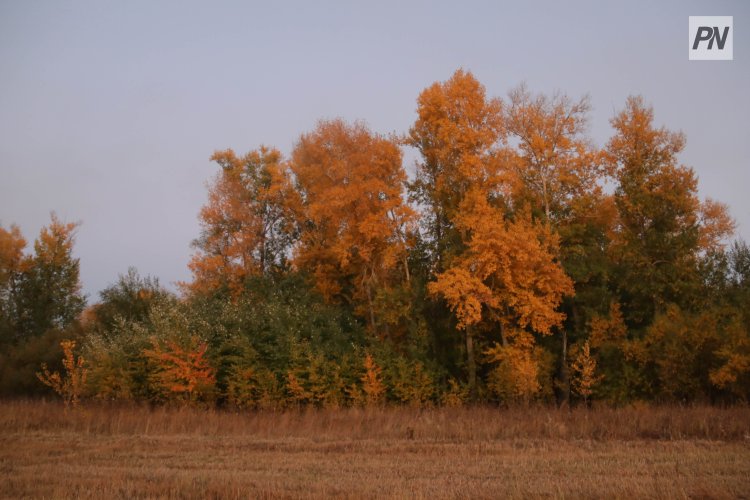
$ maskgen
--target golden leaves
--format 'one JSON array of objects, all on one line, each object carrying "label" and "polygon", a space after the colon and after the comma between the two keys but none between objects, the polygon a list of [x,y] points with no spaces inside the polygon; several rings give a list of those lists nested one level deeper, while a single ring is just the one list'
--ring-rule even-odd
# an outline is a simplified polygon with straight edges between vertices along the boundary
[{"label": "golden leaves", "polygon": [[208,202],[200,212],[202,235],[196,243],[198,250],[189,264],[195,280],[184,287],[195,293],[208,293],[225,287],[236,297],[243,289],[246,278],[268,272],[284,257],[285,245],[292,231],[292,213],[296,208],[297,203],[288,170],[279,150],[263,147],[240,157],[230,149],[215,152],[211,158],[223,168],[209,188]]},{"label": "golden leaves", "polygon": [[192,402],[200,395],[209,392],[213,388],[215,381],[214,371],[206,358],[207,344],[192,336],[187,347],[181,345],[173,341],[161,341],[152,338],[152,348],[143,351],[144,357],[154,364],[153,378],[157,388],[167,397],[183,398]]},{"label": "golden leaves", "polygon": [[49,225],[45,227],[40,231],[39,238],[35,241],[34,246],[36,258],[39,262],[49,265],[60,266],[66,263],[73,248],[75,232],[80,223],[64,223],[60,221],[54,212],[51,215],[51,221]]},{"label": "golden leaves", "polygon": [[84,366],[85,361],[82,356],[75,357],[73,351],[75,348],[76,342],[72,340],[64,340],[60,342],[63,352],[63,366],[66,372],[62,375],[58,372],[54,372],[50,373],[45,363],[41,365],[42,371],[36,373],[37,377],[41,382],[50,387],[59,395],[63,398],[66,406],[70,405],[74,407],[78,405],[81,396],[85,387],[88,369]]},{"label": "golden leaves", "polygon": [[496,305],[496,301],[491,290],[478,278],[467,269],[461,267],[457,267],[440,274],[435,281],[428,284],[428,291],[434,295],[440,295],[444,297],[449,307],[456,315],[459,329],[464,329],[482,320],[482,305]]},{"label": "golden leaves", "polygon": [[[397,271],[407,274],[406,261],[407,242],[414,214],[403,202],[402,193],[406,176],[401,164],[401,152],[393,141],[371,133],[361,122],[350,125],[340,120],[320,122],[315,130],[301,137],[293,152],[291,165],[302,200],[298,223],[302,229],[294,260],[298,268],[307,270],[315,276],[316,286],[328,301],[345,301],[359,306],[357,310],[369,312],[371,329],[376,329],[374,298],[378,290],[401,281]],[[344,290],[352,290],[352,295],[344,295]]]},{"label": "golden leaves", "polygon": [[603,375],[598,375],[596,371],[597,365],[596,359],[591,354],[589,341],[586,341],[578,350],[574,355],[573,361],[571,365],[572,371],[572,376],[571,385],[574,391],[586,401],[590,398],[597,383],[603,379]]},{"label": "golden leaves", "polygon": [[547,226],[533,223],[527,214],[518,214],[515,220],[505,220],[501,212],[490,205],[478,189],[472,189],[467,196],[456,219],[456,225],[465,238],[465,251],[456,258],[452,267],[437,277],[436,283],[428,285],[430,293],[444,296],[452,310],[456,312],[461,329],[480,321],[483,304],[493,311],[493,316],[508,326],[530,327],[538,333],[549,334],[552,327],[562,323],[564,315],[556,310],[564,295],[573,295],[573,284],[555,260],[557,240]]},{"label": "golden leaves", "polygon": [[364,364],[365,371],[361,377],[362,389],[364,393],[364,401],[367,406],[380,405],[384,400],[386,388],[382,381],[382,370],[375,362],[371,355],[367,354],[365,357]]}]

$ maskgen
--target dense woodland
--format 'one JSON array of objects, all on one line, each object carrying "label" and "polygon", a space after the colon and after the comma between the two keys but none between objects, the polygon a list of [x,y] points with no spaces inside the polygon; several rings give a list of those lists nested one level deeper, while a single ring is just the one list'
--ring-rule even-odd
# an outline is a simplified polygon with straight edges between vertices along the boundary
[{"label": "dense woodland", "polygon": [[[80,290],[78,260],[73,256],[76,225],[52,218],[29,250],[18,226],[0,227],[0,394],[9,397],[58,393],[73,404],[83,399],[274,409],[308,406],[514,404],[548,403],[569,404],[652,402],[746,402],[750,396],[750,247],[733,238],[733,221],[722,203],[700,199],[694,170],[678,163],[685,136],[654,125],[653,111],[641,97],[631,97],[611,120],[612,138],[600,149],[586,136],[589,102],[561,95],[536,95],[520,85],[503,99],[491,97],[471,73],[458,70],[449,80],[432,84],[418,96],[414,126],[401,136],[380,135],[358,122],[324,121],[300,136],[289,156],[267,146],[240,155],[228,149],[212,155],[219,168],[200,214],[201,228],[190,265],[193,277],[176,295],[132,269],[100,293],[99,302],[88,306]],[[402,162],[405,147],[419,152],[412,176]]]}]

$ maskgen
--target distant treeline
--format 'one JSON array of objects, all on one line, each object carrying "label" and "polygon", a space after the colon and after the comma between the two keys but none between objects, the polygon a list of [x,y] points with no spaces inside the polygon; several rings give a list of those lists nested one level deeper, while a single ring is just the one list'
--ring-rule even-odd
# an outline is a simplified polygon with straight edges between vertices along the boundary
[{"label": "distant treeline", "polygon": [[[6,396],[41,394],[53,389],[71,402],[84,398],[263,408],[360,405],[566,402],[746,402],[750,394],[750,247],[740,240],[729,243],[735,226],[723,203],[698,198],[695,172],[677,161],[685,143],[684,135],[654,126],[652,109],[639,97],[631,97],[612,119],[613,135],[601,150],[585,136],[590,103],[560,95],[534,95],[521,85],[504,99],[492,98],[470,73],[459,70],[449,80],[432,84],[417,99],[417,120],[404,136],[378,135],[359,122],[323,121],[297,141],[289,158],[265,145],[242,156],[228,149],[211,157],[220,167],[200,216],[202,228],[190,266],[193,277],[178,297],[132,269],[100,294],[99,302],[87,307],[80,291],[78,261],[72,257],[75,226],[53,218],[27,254],[19,228],[0,229],[0,393]],[[407,176],[402,160],[406,146],[419,152],[414,175]]]}]

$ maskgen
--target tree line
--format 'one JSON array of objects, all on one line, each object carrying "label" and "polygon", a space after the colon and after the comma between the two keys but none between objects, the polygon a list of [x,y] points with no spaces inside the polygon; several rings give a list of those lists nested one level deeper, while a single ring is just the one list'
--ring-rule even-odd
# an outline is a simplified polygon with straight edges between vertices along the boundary
[{"label": "tree line", "polygon": [[[503,99],[492,97],[472,74],[458,69],[447,81],[433,83],[418,96],[416,121],[405,135],[379,135],[360,122],[325,120],[299,138],[288,157],[267,145],[240,155],[228,149],[211,156],[219,168],[200,214],[201,230],[189,265],[193,280],[182,284],[179,297],[132,269],[100,294],[100,301],[86,308],[78,280],[78,262],[72,255],[75,226],[54,218],[35,241],[33,254],[23,254],[26,243],[17,227],[0,228],[0,392],[5,395],[39,394],[51,387],[71,401],[86,398],[262,408],[388,404],[556,403],[746,401],[750,395],[750,249],[741,239],[729,244],[735,226],[724,204],[699,197],[695,171],[678,162],[686,137],[654,124],[653,111],[641,97],[630,97],[611,121],[613,134],[601,149],[586,136],[589,100],[532,93],[522,84]],[[408,176],[402,160],[405,147],[419,152],[414,173]]]}]

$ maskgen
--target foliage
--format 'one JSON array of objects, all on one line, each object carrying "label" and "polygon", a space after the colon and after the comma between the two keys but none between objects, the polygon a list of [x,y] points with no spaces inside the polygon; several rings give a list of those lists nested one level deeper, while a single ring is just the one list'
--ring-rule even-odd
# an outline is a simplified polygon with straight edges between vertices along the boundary
[{"label": "foliage", "polygon": [[734,228],[724,206],[711,201],[701,202],[697,195],[697,179],[692,169],[678,164],[677,156],[685,146],[685,135],[653,126],[653,111],[640,97],[629,97],[626,108],[611,120],[616,133],[608,142],[605,153],[610,166],[615,172],[617,183],[615,198],[618,214],[618,229],[615,233],[611,250],[617,273],[617,284],[622,298],[625,318],[631,328],[641,328],[647,326],[658,312],[663,311],[668,303],[687,306],[698,287],[698,258],[700,253],[718,248],[722,241]]},{"label": "foliage", "polygon": [[591,354],[589,341],[587,341],[576,351],[572,351],[573,359],[571,366],[573,372],[572,381],[572,387],[574,391],[584,399],[586,404],[594,392],[594,388],[603,376],[596,373],[597,364],[596,360]]},{"label": "foliage", "polygon": [[24,242],[17,228],[12,227],[10,232],[3,230],[1,239],[3,251],[0,275],[0,297],[5,316],[7,310],[7,319],[0,322],[10,326],[13,340],[42,335],[50,329],[63,330],[73,323],[85,306],[85,299],[80,291],[79,272],[79,260],[73,257],[73,248],[77,223],[64,223],[52,212],[50,225],[42,228],[34,244],[34,255],[21,256]]},{"label": "foliage", "polygon": [[364,403],[368,406],[378,405],[382,403],[384,399],[386,388],[382,381],[382,370],[375,362],[371,354],[366,354],[364,362],[364,372],[360,379],[362,386],[362,391],[364,394]]},{"label": "foliage", "polygon": [[206,359],[207,344],[192,336],[184,346],[171,340],[160,341],[156,338],[152,339],[152,348],[144,351],[144,356],[154,367],[151,371],[152,380],[158,392],[167,399],[182,399],[192,402],[210,397],[215,381],[214,371]]},{"label": "foliage", "polygon": [[[589,99],[572,100],[563,94],[534,94],[521,85],[503,99],[493,97],[472,73],[462,70],[428,87],[417,98],[416,120],[405,136],[377,134],[360,121],[324,120],[298,138],[287,158],[274,147],[261,146],[241,156],[228,149],[215,152],[211,159],[220,166],[199,216],[201,229],[189,267],[193,275],[178,297],[132,268],[99,294],[99,302],[85,309],[73,247],[78,224],[62,223],[54,214],[29,253],[19,227],[0,228],[0,395],[42,394],[46,384],[73,402],[82,397],[187,405],[213,405],[241,409],[405,405],[419,407],[487,402],[511,405],[553,400],[564,406],[572,394],[589,404],[594,399],[621,406],[636,401],[731,403],[750,400],[750,248],[741,240],[725,246],[735,227],[725,204],[698,196],[698,180],[692,169],[679,163],[685,136],[655,125],[653,110],[639,97],[631,97],[612,119],[613,134],[602,149],[587,138]],[[418,154],[412,177],[403,166],[404,145]],[[72,356],[74,340],[83,348],[79,358]]]},{"label": "foliage", "polygon": [[287,167],[279,151],[271,148],[262,147],[241,157],[237,156],[231,149],[215,152],[211,159],[220,165],[221,171],[209,189],[209,200],[200,213],[202,235],[193,244],[198,250],[189,264],[194,276],[193,282],[183,286],[192,293],[228,293],[236,297],[243,289],[247,278],[259,275],[267,275],[285,267],[293,231],[293,222],[290,211],[295,202]]},{"label": "foliage", "polygon": [[300,241],[295,250],[294,264],[314,277],[315,287],[329,303],[341,303],[354,306],[355,313],[367,320],[371,334],[385,335],[388,322],[376,316],[376,300],[409,279],[406,252],[413,212],[403,203],[402,192],[406,176],[401,164],[401,152],[393,141],[373,134],[361,123],[349,125],[340,120],[320,122],[314,131],[301,137],[293,152],[291,165],[302,202],[298,223],[301,228]]},{"label": "foliage", "polygon": [[84,358],[80,355],[76,358],[73,352],[76,342],[72,340],[65,340],[60,343],[64,356],[62,361],[65,372],[62,376],[59,372],[50,372],[44,362],[41,366],[43,371],[37,372],[37,376],[41,382],[50,387],[59,395],[63,398],[66,406],[77,406],[84,389],[88,370],[84,365]]}]

